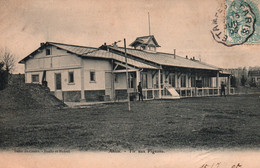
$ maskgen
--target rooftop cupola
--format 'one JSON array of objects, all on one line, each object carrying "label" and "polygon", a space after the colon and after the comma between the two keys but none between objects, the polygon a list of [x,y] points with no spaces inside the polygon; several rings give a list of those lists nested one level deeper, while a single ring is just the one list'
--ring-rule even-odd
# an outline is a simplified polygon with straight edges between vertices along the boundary
[{"label": "rooftop cupola", "polygon": [[129,46],[134,47],[136,49],[138,49],[150,52],[156,52],[156,48],[159,47],[160,47],[155,38],[153,35],[151,35],[147,36],[137,37],[135,41],[130,44]]}]

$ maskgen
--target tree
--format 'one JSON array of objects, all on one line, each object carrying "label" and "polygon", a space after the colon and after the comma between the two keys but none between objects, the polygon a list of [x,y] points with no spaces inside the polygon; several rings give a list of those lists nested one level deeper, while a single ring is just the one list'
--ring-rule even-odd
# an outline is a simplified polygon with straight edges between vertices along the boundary
[{"label": "tree", "polygon": [[12,54],[9,50],[5,48],[6,49],[1,49],[0,54],[0,63],[1,61],[4,65],[3,69],[9,73],[12,73],[14,71],[15,67],[15,58],[14,54]]},{"label": "tree", "polygon": [[0,49],[0,90],[3,90],[6,86],[8,84],[9,74],[13,72],[15,67],[15,58],[14,56],[10,51],[6,49],[2,49],[1,51]]},{"label": "tree", "polygon": [[245,86],[247,80],[245,76],[243,75],[242,74],[241,81],[241,85],[244,86]]},{"label": "tree", "polygon": [[4,89],[6,85],[8,80],[7,79],[7,71],[4,70],[4,63],[2,62],[0,62],[0,90],[3,90]]}]

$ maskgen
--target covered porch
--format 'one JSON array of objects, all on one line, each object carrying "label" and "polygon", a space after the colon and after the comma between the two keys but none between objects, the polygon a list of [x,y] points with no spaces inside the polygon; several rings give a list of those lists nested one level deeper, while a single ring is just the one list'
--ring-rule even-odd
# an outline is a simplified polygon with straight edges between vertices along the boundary
[{"label": "covered porch", "polygon": [[[225,91],[226,95],[230,95],[235,94],[235,90],[230,85],[230,80],[231,74],[226,73],[219,70],[194,69],[190,68],[174,67],[160,67],[156,69],[142,68],[135,67],[130,65],[125,65],[124,63],[116,62],[113,71],[112,70],[114,84],[113,85],[114,95],[112,99],[116,99],[123,94],[123,98],[127,98],[127,92],[132,97],[138,98],[137,85],[141,82],[143,90],[143,97],[145,100],[152,99],[174,99],[188,97],[220,96],[221,90],[221,82],[224,81],[226,86]],[[128,72],[128,83],[126,80],[126,72]],[[126,90],[122,94],[122,89]],[[127,88],[127,84],[128,86],[128,91]],[[118,91],[121,89],[121,92]]]},{"label": "covered porch", "polygon": [[[194,69],[182,68],[163,67],[163,69],[148,71],[142,71],[140,74],[140,81],[142,82],[144,99],[173,99],[177,98],[176,92],[180,98],[185,97],[193,97],[214,96],[220,96],[221,90],[221,81],[225,81],[225,94],[230,95],[235,94],[235,89],[230,86],[230,79],[231,75],[220,71],[214,71]],[[149,84],[150,81],[153,84]]]}]

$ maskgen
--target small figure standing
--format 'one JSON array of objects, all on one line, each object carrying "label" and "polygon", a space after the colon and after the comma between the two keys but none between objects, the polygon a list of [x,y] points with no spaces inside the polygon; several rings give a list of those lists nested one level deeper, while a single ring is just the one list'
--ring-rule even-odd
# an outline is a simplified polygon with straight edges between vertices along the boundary
[{"label": "small figure standing", "polygon": [[143,97],[142,90],[141,82],[139,82],[138,88],[139,98],[139,102],[141,97],[142,101],[143,101]]},{"label": "small figure standing", "polygon": [[221,97],[224,92],[224,96],[226,97],[225,92],[225,86],[226,86],[222,80],[221,85]]}]

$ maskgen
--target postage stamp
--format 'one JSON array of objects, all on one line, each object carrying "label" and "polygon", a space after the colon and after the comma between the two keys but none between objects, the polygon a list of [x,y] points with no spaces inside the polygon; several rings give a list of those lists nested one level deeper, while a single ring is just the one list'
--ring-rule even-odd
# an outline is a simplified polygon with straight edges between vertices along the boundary
[{"label": "postage stamp", "polygon": [[213,26],[211,32],[213,37],[217,42],[229,47],[237,45],[246,44],[260,44],[260,15],[259,10],[260,4],[260,0],[225,0],[225,4],[220,7],[215,14],[214,18],[212,21]]}]

